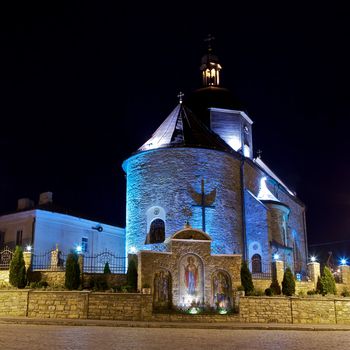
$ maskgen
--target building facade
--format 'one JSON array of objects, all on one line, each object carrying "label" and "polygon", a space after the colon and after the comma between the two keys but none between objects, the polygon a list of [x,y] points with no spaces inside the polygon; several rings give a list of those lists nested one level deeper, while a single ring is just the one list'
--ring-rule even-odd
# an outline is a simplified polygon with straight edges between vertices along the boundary
[{"label": "building facade", "polygon": [[133,253],[142,251],[167,252],[167,246],[165,242],[187,222],[195,229],[205,232],[211,239],[211,255],[240,255],[248,261],[253,272],[263,272],[265,266],[270,266],[273,259],[283,260],[295,273],[306,274],[307,268],[307,246],[305,216],[305,206],[287,186],[264,162],[261,157],[253,158],[252,121],[230,91],[220,86],[220,76],[221,66],[218,59],[209,48],[208,53],[203,56],[201,68],[203,80],[203,87],[195,91],[183,101],[181,95],[179,103],[154,133],[131,157],[124,161],[123,166],[127,180],[126,237],[126,253]]},{"label": "building facade", "polygon": [[90,256],[95,255],[103,251],[109,251],[120,257],[125,257],[125,230],[121,228],[67,214],[57,212],[52,204],[52,192],[41,193],[38,205],[34,207],[34,202],[28,199],[19,199],[17,211],[0,217],[0,248],[5,247],[13,248],[17,245],[22,246],[25,250],[28,245],[36,253],[43,253],[55,249],[57,245],[59,250],[66,254],[80,247],[83,253]]}]

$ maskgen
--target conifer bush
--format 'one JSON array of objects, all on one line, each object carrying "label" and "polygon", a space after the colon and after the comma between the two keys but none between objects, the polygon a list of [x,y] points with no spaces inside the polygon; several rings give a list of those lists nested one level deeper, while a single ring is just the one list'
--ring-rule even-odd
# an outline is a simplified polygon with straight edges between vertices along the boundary
[{"label": "conifer bush", "polygon": [[134,258],[129,261],[127,273],[127,285],[131,287],[129,288],[133,291],[136,291],[137,289],[137,279],[138,275],[137,270],[137,266]]},{"label": "conifer bush", "polygon": [[334,277],[332,273],[328,267],[326,266],[325,265],[321,278],[321,288],[322,295],[331,294],[336,295],[336,286]]},{"label": "conifer bush", "polygon": [[288,267],[287,267],[284,273],[282,284],[282,291],[283,295],[290,296],[292,296],[294,293],[295,295],[295,280],[292,272],[290,268]]},{"label": "conifer bush", "polygon": [[244,289],[246,295],[249,295],[253,293],[254,289],[253,281],[252,280],[252,276],[247,264],[247,262],[243,261],[241,267],[241,283]]},{"label": "conifer bush", "polygon": [[107,274],[111,274],[111,272],[108,261],[105,263],[104,270],[104,272],[102,273]]},{"label": "conifer bush", "polygon": [[70,290],[77,289],[79,288],[80,284],[80,267],[78,261],[78,256],[77,254],[72,252],[72,253],[68,254],[66,262],[65,281],[65,287]]},{"label": "conifer bush", "polygon": [[23,251],[21,247],[17,245],[10,264],[9,275],[9,281],[12,286],[19,288],[24,288],[26,285],[27,281],[25,264],[23,256]]},{"label": "conifer bush", "polygon": [[273,295],[280,295],[281,293],[281,288],[277,280],[278,279],[274,279],[271,284],[270,287],[271,291],[272,289]]}]

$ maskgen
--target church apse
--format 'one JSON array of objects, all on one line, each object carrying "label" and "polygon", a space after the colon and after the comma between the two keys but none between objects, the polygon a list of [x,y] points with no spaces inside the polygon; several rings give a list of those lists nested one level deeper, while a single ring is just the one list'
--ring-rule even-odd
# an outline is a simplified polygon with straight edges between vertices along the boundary
[{"label": "church apse", "polygon": [[[151,244],[151,240],[146,238],[150,231],[152,222],[156,219],[164,220],[165,240],[182,227],[187,220],[194,228],[203,229],[213,238],[212,253],[228,254],[241,253],[241,204],[239,174],[239,160],[230,155],[215,150],[192,148],[172,148],[170,149],[160,149],[142,152],[135,155],[128,159],[124,165],[127,176],[127,211],[126,234],[127,247],[135,247],[139,250],[150,250],[165,251],[165,244],[160,242]],[[154,210],[159,207],[159,213],[154,216]]]}]

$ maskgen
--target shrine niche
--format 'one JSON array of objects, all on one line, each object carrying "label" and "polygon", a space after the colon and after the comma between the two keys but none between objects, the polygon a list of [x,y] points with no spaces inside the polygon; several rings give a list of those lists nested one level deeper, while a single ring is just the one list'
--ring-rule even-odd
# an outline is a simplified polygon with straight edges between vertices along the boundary
[{"label": "shrine niche", "polygon": [[146,284],[153,286],[154,309],[161,309],[167,307],[167,305],[184,310],[189,310],[192,306],[205,307],[210,306],[214,307],[217,301],[223,308],[230,309],[232,305],[232,290],[241,284],[240,274],[241,262],[241,255],[236,254],[230,255],[211,255],[211,237],[206,233],[193,227],[186,223],[184,228],[176,232],[165,240],[166,251],[159,252],[151,251],[138,251],[138,286]]},{"label": "shrine niche", "polygon": [[172,301],[171,292],[171,288],[172,290],[171,283],[171,273],[165,270],[161,270],[157,272],[156,272],[154,276],[154,286],[153,291],[154,289],[153,297],[154,307],[160,309],[158,308],[162,308],[166,309],[171,307],[171,299]]},{"label": "shrine niche", "polygon": [[231,280],[228,274],[224,271],[216,271],[212,277],[212,289],[213,305],[217,308],[222,308],[227,309],[231,307],[232,303],[231,297],[232,293]]},{"label": "shrine niche", "polygon": [[194,304],[203,304],[204,302],[203,264],[201,260],[197,255],[192,254],[188,254],[181,258],[179,265],[180,281],[179,280],[180,290],[180,305],[184,306],[188,306]]}]

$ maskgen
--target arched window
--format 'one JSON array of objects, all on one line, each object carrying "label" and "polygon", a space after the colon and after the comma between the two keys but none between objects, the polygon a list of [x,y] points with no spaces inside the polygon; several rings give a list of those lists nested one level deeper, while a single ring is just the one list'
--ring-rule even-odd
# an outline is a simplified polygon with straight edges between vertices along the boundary
[{"label": "arched window", "polygon": [[254,254],[252,257],[252,273],[261,273],[262,271],[262,267],[261,256],[258,254]]},{"label": "arched window", "polygon": [[160,243],[164,242],[165,238],[165,222],[161,219],[156,219],[151,222],[149,234],[149,242],[147,242],[151,244],[154,243]]}]

